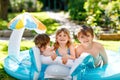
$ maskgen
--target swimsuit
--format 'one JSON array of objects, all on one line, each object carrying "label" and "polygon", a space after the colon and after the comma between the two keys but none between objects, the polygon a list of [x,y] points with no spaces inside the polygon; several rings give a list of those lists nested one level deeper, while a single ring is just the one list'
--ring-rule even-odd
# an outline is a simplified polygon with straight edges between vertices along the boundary
[{"label": "swimsuit", "polygon": [[[56,52],[57,56],[61,56],[57,48]],[[68,47],[67,53],[70,55],[70,49]]]}]

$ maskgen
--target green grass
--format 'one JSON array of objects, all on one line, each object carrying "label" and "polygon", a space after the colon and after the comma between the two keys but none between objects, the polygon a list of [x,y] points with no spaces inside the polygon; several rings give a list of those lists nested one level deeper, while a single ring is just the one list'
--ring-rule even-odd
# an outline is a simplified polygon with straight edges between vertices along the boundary
[{"label": "green grass", "polygon": [[117,52],[119,51],[120,47],[120,41],[108,41],[100,40],[96,40],[99,42],[105,47],[105,49],[111,50]]}]

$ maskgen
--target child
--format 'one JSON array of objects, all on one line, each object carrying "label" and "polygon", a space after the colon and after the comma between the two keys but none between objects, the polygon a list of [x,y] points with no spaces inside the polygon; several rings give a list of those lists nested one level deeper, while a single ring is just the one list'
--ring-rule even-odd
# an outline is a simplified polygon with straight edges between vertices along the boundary
[{"label": "child", "polygon": [[[35,36],[34,41],[35,45],[39,48],[40,52],[40,55],[49,56],[51,56],[52,60],[55,60],[56,56],[56,55],[52,48],[50,48],[50,39],[48,35],[46,34],[37,34],[39,35]],[[48,65],[44,64],[42,64],[41,71],[40,72],[40,76],[39,80],[44,80],[44,73]]]},{"label": "child", "polygon": [[68,59],[73,59],[74,61],[75,57],[75,52],[73,44],[71,42],[70,33],[66,28],[63,28],[59,29],[56,33],[56,42],[54,44],[54,49],[56,52],[57,56],[62,56],[62,63],[65,64],[66,64]]},{"label": "child", "polygon": [[98,67],[103,64],[107,64],[108,63],[108,59],[105,51],[104,48],[100,43],[96,42],[93,41],[94,36],[93,29],[91,27],[83,26],[82,27],[79,31],[77,35],[78,40],[82,43],[81,44],[77,46],[75,50],[76,52],[76,56],[78,57],[84,52],[86,52],[90,54],[94,57],[95,66]]},{"label": "child", "polygon": [[56,57],[55,51],[54,53],[52,46],[51,48],[50,45],[50,37],[46,34],[37,34],[39,35],[35,36],[34,41],[35,45],[39,48],[41,55],[48,56],[52,56],[50,57],[54,60]]}]

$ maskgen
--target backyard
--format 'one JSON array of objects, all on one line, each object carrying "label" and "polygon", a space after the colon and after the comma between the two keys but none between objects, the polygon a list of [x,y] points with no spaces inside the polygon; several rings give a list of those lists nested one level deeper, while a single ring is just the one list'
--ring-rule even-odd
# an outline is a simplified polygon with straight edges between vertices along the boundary
[{"label": "backyard", "polygon": [[[13,80],[14,80],[16,79],[12,77],[7,74],[4,70],[3,63],[4,63],[4,59],[8,54],[8,45],[9,41],[7,40],[8,41],[0,40],[0,79],[5,80],[10,80],[8,79]],[[58,23],[54,20],[49,17],[45,12],[40,12],[42,13],[32,13],[32,15],[33,15],[37,18],[47,26],[47,32],[45,33],[50,34],[48,35],[54,34],[54,33],[59,26],[60,24]],[[111,50],[116,52],[116,55],[120,49],[120,44],[119,46],[120,42],[120,41],[116,41],[102,40],[95,40],[101,43],[105,48],[107,50]],[[22,40],[21,43],[20,51],[22,51],[27,50],[34,46],[33,39],[29,40]],[[9,16],[13,16],[9,18],[12,18],[15,16],[19,14],[18,13],[16,14],[9,14]],[[78,42],[76,41],[73,43],[78,44]],[[6,25],[4,28],[7,29]],[[54,42],[51,42],[51,46],[52,44]],[[40,15],[42,16],[39,16]]]},{"label": "backyard", "polygon": [[[0,80],[18,80],[8,75],[4,70],[4,60],[8,55],[8,50],[9,40],[10,36],[7,36],[7,40],[2,40],[2,38],[6,37],[3,35],[6,35],[5,31],[7,30],[12,32],[13,31],[8,28],[8,23],[15,17],[20,14],[28,11],[31,14],[45,25],[47,29],[46,33],[50,36],[54,35],[56,30],[61,27],[66,26],[71,28],[67,28],[71,31],[75,31],[75,29],[78,29],[77,26],[86,25],[90,26],[93,28],[96,35],[95,41],[99,42],[100,43],[104,46],[105,50],[110,50],[115,52],[115,54],[120,54],[120,16],[119,12],[120,8],[120,4],[119,0],[99,0],[101,1],[93,0],[75,0],[77,1],[71,0],[53,0],[55,5],[51,6],[52,3],[48,1],[49,2],[46,6],[46,1],[48,0],[20,0],[22,1],[16,0],[11,0],[10,3],[12,5],[4,5],[9,7],[7,15],[7,17],[2,10],[7,10],[6,7],[4,8],[2,2],[5,3],[9,3],[9,2],[9,0],[7,0],[8,2],[4,1],[5,0],[0,0]],[[24,37],[21,41],[20,46],[20,51],[23,51],[28,50],[32,47],[35,46],[33,40],[34,37],[37,33],[35,31],[31,30],[32,37],[31,35],[29,40],[27,36],[25,40]],[[54,13],[63,13],[63,15],[62,16],[56,15],[53,14],[52,18],[48,15],[48,11],[52,11]],[[73,37],[73,42],[75,45],[75,46],[80,43]],[[65,2],[64,7],[63,9],[61,6],[64,3],[60,4],[60,2],[61,1]],[[51,46],[54,42],[55,41],[52,41],[53,38],[51,38]],[[67,18],[64,18],[65,16],[67,13],[69,14]],[[62,20],[57,19],[53,19],[53,18],[57,18],[60,17],[61,19]],[[101,33],[103,37],[99,38],[99,36]],[[58,1],[58,3],[55,4],[56,1]],[[34,1],[37,1],[35,3],[34,5]],[[106,37],[106,33],[107,35],[109,37]],[[64,20],[66,21],[68,22],[64,22]],[[35,8],[31,7],[34,6]],[[72,36],[74,36],[73,33]],[[29,2],[32,1],[33,1],[33,2]],[[72,24],[70,23],[73,22]],[[9,35],[11,34],[6,34]],[[115,37],[114,35],[115,33]]]}]

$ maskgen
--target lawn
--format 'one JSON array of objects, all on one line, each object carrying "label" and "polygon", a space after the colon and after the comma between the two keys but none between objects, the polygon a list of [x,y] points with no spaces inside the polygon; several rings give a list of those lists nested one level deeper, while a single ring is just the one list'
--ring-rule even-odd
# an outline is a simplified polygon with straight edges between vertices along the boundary
[{"label": "lawn", "polygon": [[108,41],[98,40],[99,43],[100,41],[101,45],[102,43],[105,48],[106,49],[111,50],[116,52],[120,51],[120,41]]}]

